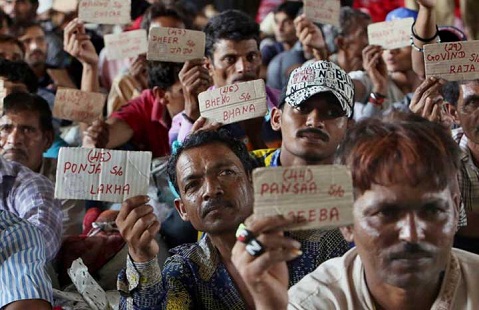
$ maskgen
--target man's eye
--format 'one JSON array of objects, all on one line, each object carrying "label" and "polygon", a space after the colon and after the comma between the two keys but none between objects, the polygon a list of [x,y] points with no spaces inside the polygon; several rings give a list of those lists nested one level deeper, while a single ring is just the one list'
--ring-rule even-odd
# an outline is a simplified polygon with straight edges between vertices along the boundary
[{"label": "man's eye", "polygon": [[226,170],[222,170],[220,173],[220,176],[225,176],[232,175],[236,174],[234,173],[236,172],[230,169],[224,169]]},{"label": "man's eye", "polygon": [[254,53],[252,53],[248,55],[247,59],[249,62],[253,62],[257,60],[258,58],[258,54]]},{"label": "man's eye", "polygon": [[193,181],[188,183],[184,186],[184,191],[185,193],[194,189],[198,183],[197,181]]},{"label": "man's eye", "polygon": [[228,56],[224,58],[224,60],[226,63],[231,64],[235,63],[236,59],[236,58],[232,56]]}]

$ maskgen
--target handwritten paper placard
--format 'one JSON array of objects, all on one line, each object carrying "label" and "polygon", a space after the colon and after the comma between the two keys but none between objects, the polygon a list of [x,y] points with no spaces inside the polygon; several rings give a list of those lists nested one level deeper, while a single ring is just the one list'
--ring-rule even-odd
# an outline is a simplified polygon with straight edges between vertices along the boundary
[{"label": "handwritten paper placard", "polygon": [[117,202],[121,202],[130,197],[147,194],[152,153],[148,152],[120,151],[104,149],[70,148],[65,148],[61,147],[58,158],[55,191],[55,198],[62,199],[80,199]]},{"label": "handwritten paper placard", "polygon": [[193,59],[203,58],[205,50],[205,33],[201,31],[188,30],[184,29],[161,27],[154,27],[150,29],[149,35],[147,59],[150,60],[176,62],[184,62]]},{"label": "handwritten paper placard", "polygon": [[339,227],[353,223],[353,191],[351,174],[347,166],[335,165],[324,165],[318,166],[276,167],[258,168],[253,171],[254,195],[254,214],[260,216],[268,216],[280,214],[288,215],[292,214],[303,218],[302,224],[294,229],[313,229],[327,227]]},{"label": "handwritten paper placard", "polygon": [[401,19],[390,21],[381,22],[368,25],[368,39],[370,45],[377,45],[381,46],[385,49],[392,49],[401,48],[406,46],[410,46],[410,40],[411,26],[414,21],[414,18],[404,18],[406,19]]},{"label": "handwritten paper placard", "polygon": [[429,44],[424,46],[424,57],[426,77],[435,76],[451,81],[470,80],[479,78],[479,41],[466,41],[446,43]]},{"label": "handwritten paper placard", "polygon": [[304,6],[303,10],[307,18],[313,22],[317,23],[326,24],[331,24],[339,27],[340,9],[341,5],[339,0],[304,0]]},{"label": "handwritten paper placard", "polygon": [[120,59],[132,57],[136,57],[138,55],[146,53],[148,49],[147,34],[145,29],[139,29],[141,30],[136,30],[124,32],[119,34],[110,34],[104,36],[106,52],[107,52],[107,58],[110,60]]},{"label": "handwritten paper placard", "polygon": [[130,12],[131,10],[131,0],[80,0],[79,7],[79,20],[86,22],[100,24],[126,24],[131,22]]},{"label": "handwritten paper placard", "polygon": [[69,12],[73,12],[77,10],[78,6],[78,0],[53,0],[52,7],[53,10],[60,12],[68,13]]},{"label": "handwritten paper placard", "polygon": [[208,118],[208,119],[227,124],[258,117],[266,116],[267,109],[265,85],[263,79],[233,84],[200,93],[198,97],[201,116]]},{"label": "handwritten paper placard", "polygon": [[90,123],[97,119],[101,118],[104,104],[106,99],[106,94],[85,92],[77,89],[62,88],[58,88],[55,98],[55,102],[53,112],[53,116],[60,119],[65,119],[80,122]]}]

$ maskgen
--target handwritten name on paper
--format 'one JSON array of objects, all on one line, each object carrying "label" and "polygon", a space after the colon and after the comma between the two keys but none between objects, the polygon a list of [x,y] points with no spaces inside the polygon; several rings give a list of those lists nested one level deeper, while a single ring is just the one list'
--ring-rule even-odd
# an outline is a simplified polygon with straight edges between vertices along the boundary
[{"label": "handwritten name on paper", "polygon": [[105,47],[107,52],[107,58],[110,60],[120,59],[132,57],[136,57],[138,55],[146,53],[148,49],[147,34],[145,29],[139,29],[141,30],[136,30],[125,32],[118,34],[110,34],[104,36],[105,43]]},{"label": "handwritten name on paper", "polygon": [[147,194],[152,152],[143,152],[121,151],[102,149],[70,148],[61,148],[60,150],[57,168],[55,192],[55,198],[64,199],[81,199],[116,202],[121,202],[130,197],[138,195],[143,195]]},{"label": "handwritten name on paper", "polygon": [[55,98],[55,102],[53,112],[53,116],[61,119],[65,119],[80,122],[90,123],[97,119],[101,118],[104,104],[106,99],[106,94],[85,92],[77,89],[62,88],[58,88]]},{"label": "handwritten name on paper", "polygon": [[436,76],[450,81],[471,80],[479,78],[479,41],[466,41],[446,43],[429,44],[424,46],[424,56],[426,75],[427,77]]},{"label": "handwritten name on paper", "polygon": [[149,32],[147,60],[178,62],[184,62],[193,59],[203,58],[205,49],[205,33],[201,31],[188,30],[184,29],[161,27],[152,27]]},{"label": "handwritten name on paper", "polygon": [[53,10],[60,12],[68,13],[69,12],[73,12],[77,10],[78,6],[78,0],[53,0],[52,7]]},{"label": "handwritten name on paper", "polygon": [[258,168],[253,171],[254,195],[254,214],[260,216],[270,216],[279,214],[292,215],[303,218],[298,222],[302,224],[294,229],[308,229],[328,227],[337,227],[351,224],[353,220],[353,191],[351,174],[347,166],[335,165],[317,166],[277,167]]},{"label": "handwritten name on paper", "polygon": [[377,45],[381,46],[385,49],[392,49],[401,48],[406,46],[410,46],[410,40],[411,26],[415,20],[412,18],[404,18],[406,19],[401,19],[370,24],[368,27],[368,39],[370,45]]},{"label": "handwritten name on paper", "polygon": [[267,112],[266,94],[264,80],[257,80],[233,84],[219,88],[210,90],[200,93],[198,97],[200,110],[202,116],[212,120],[226,124],[232,123],[248,119],[265,116]]},{"label": "handwritten name on paper", "polygon": [[312,21],[317,23],[326,24],[331,24],[339,27],[340,7],[340,0],[304,0],[304,12],[307,18]]},{"label": "handwritten name on paper", "polygon": [[86,22],[100,24],[126,24],[131,22],[130,12],[131,10],[131,0],[80,0],[79,5],[79,20]]}]

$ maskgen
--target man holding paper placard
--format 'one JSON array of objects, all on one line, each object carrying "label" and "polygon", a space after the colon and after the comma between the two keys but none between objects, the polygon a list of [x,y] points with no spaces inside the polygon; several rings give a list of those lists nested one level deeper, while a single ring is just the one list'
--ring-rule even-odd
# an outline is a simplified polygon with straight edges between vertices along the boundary
[{"label": "man holding paper placard", "polygon": [[[404,46],[400,48],[388,49],[384,50],[382,46],[378,45],[370,45],[363,49],[363,66],[365,71],[354,71],[349,73],[355,85],[355,101],[365,106],[359,115],[355,115],[356,119],[376,115],[381,113],[394,103],[405,100],[409,103],[411,95],[421,82],[419,78],[412,69],[411,54],[411,47],[408,42],[408,34],[402,30]],[[390,12],[387,16],[386,21],[391,22],[395,22],[399,19],[403,19],[417,16],[417,12],[404,8],[400,8]],[[375,28],[373,23],[368,28],[368,32]],[[392,34],[397,33],[393,29]],[[405,27],[409,29],[410,25]],[[371,39],[371,33],[369,35]]]},{"label": "man holding paper placard", "polygon": [[355,194],[353,210],[354,224],[341,229],[345,238],[355,242],[356,247],[347,252],[343,257],[330,260],[300,281],[288,291],[286,266],[285,262],[298,256],[302,250],[289,239],[280,235],[277,231],[298,219],[281,216],[250,220],[247,227],[250,239],[259,242],[264,253],[255,257],[248,253],[242,239],[238,241],[233,249],[232,260],[248,286],[258,309],[475,309],[479,307],[479,298],[475,291],[479,278],[479,256],[452,247],[457,221],[460,200],[456,175],[460,168],[460,149],[443,127],[411,114],[394,114],[382,120],[371,119],[361,122],[349,132],[338,152],[338,162],[346,165],[351,169]]},{"label": "man holding paper placard", "polygon": [[[211,77],[213,82],[213,89],[236,83],[255,80],[259,78],[261,63],[261,55],[259,49],[259,26],[247,15],[239,11],[231,10],[222,13],[211,19],[204,30],[206,34],[206,56],[205,60],[197,59],[186,62],[180,74],[180,79],[182,83],[185,99],[185,111],[176,117],[178,124],[173,127],[171,131],[178,132],[178,140],[182,142],[190,132],[193,124],[200,116],[198,94],[208,89],[211,85]],[[280,142],[280,136],[270,128],[269,113],[263,118],[255,118],[226,126],[235,136],[244,140],[250,149],[278,146]],[[266,87],[266,98],[269,111],[278,105],[279,91]]]}]

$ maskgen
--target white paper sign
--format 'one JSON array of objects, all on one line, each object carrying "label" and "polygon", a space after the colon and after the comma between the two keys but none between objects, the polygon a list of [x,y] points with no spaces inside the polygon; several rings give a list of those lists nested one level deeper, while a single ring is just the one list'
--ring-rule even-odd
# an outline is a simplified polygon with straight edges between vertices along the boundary
[{"label": "white paper sign", "polygon": [[328,227],[339,227],[353,223],[353,191],[351,174],[347,166],[335,165],[323,165],[319,166],[277,167],[258,168],[253,171],[254,195],[254,214],[260,216],[270,216],[280,214],[287,215],[291,214],[303,218],[300,226],[293,229],[312,229]]},{"label": "white paper sign", "polygon": [[307,18],[312,21],[316,23],[326,24],[330,24],[339,27],[340,9],[341,5],[339,0],[304,0],[303,10]]},{"label": "white paper sign", "polygon": [[414,21],[414,18],[404,18],[406,19],[401,19],[370,24],[368,27],[368,39],[370,45],[377,45],[381,46],[385,49],[392,49],[401,48],[406,46],[410,46],[410,40],[411,26]]},{"label": "white paper sign", "polygon": [[426,77],[435,76],[451,81],[472,80],[479,78],[479,41],[466,41],[446,43],[429,44],[424,46],[424,57]]},{"label": "white paper sign", "polygon": [[78,6],[78,0],[53,0],[52,7],[53,10],[60,12],[68,13],[69,12],[74,12],[77,10]]},{"label": "white paper sign", "polygon": [[138,55],[146,53],[148,49],[147,34],[145,29],[139,29],[141,30],[136,30],[124,32],[119,34],[110,34],[104,36],[105,46],[107,54],[107,58],[110,60],[121,59],[132,57],[136,57]]},{"label": "white paper sign", "polygon": [[106,98],[106,94],[85,92],[77,89],[62,88],[58,88],[55,98],[55,102],[53,112],[53,116],[60,119],[65,119],[80,122],[90,123],[102,117],[103,108]]},{"label": "white paper sign", "polygon": [[177,62],[184,62],[188,60],[202,58],[204,57],[205,47],[205,33],[201,31],[188,30],[184,29],[161,27],[154,27],[150,29],[149,34],[147,60]]},{"label": "white paper sign", "polygon": [[58,159],[55,189],[55,198],[62,199],[80,199],[117,202],[122,202],[130,197],[147,194],[152,153],[147,152],[120,151],[105,149],[67,148],[61,148]]},{"label": "white paper sign", "polygon": [[267,112],[267,101],[264,80],[257,80],[233,84],[219,88],[205,91],[199,94],[198,98],[201,116],[226,124],[232,123],[248,119],[265,116]]},{"label": "white paper sign", "polygon": [[131,22],[131,18],[130,14],[131,8],[131,0],[80,0],[79,7],[79,20],[86,22],[100,24],[126,24]]}]

